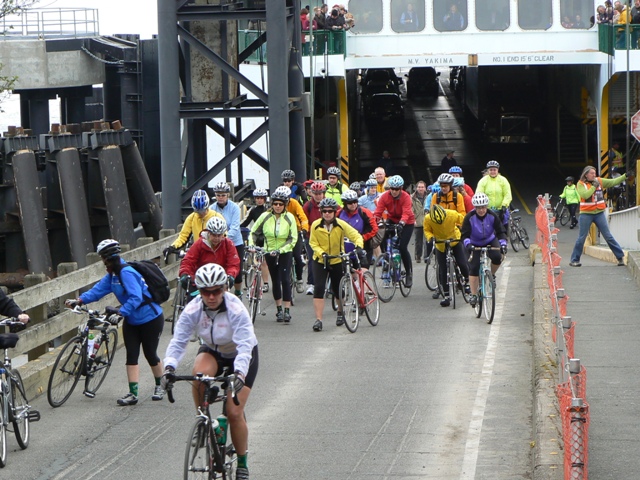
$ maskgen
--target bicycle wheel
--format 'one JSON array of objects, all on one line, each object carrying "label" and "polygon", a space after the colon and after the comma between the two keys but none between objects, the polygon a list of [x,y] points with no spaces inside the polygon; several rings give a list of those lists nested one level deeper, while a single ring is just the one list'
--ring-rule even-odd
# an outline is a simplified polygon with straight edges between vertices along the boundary
[{"label": "bicycle wheel", "polygon": [[7,449],[6,428],[4,420],[4,402],[6,401],[6,397],[4,395],[0,395],[0,469],[6,466]]},{"label": "bicycle wheel", "polygon": [[342,302],[342,307],[344,316],[345,324],[349,332],[353,333],[357,330],[359,321],[359,310],[357,298],[355,294],[352,282],[349,274],[342,277],[340,284],[340,298]]},{"label": "bicycle wheel", "polygon": [[457,263],[456,264],[456,271],[457,285],[458,289],[461,293],[464,301],[466,302],[464,303],[469,303],[469,294],[467,294],[464,287],[465,285],[464,277],[462,275],[459,267]]},{"label": "bicycle wheel", "polygon": [[86,357],[86,347],[81,336],[76,336],[67,343],[58,356],[54,364],[48,383],[47,396],[49,404],[54,408],[62,405],[69,397],[73,391],[81,375]]},{"label": "bicycle wheel", "polygon": [[210,428],[205,419],[201,417],[198,417],[187,440],[187,445],[185,454],[184,471],[184,479],[198,479],[207,480],[214,478],[211,469],[213,465],[212,447],[211,442]]},{"label": "bicycle wheel", "polygon": [[28,412],[28,402],[26,396],[23,382],[21,376],[17,370],[12,370],[10,374],[11,380],[11,386],[13,402],[10,415],[17,441],[21,449],[27,449],[29,442],[30,426]]},{"label": "bicycle wheel", "polygon": [[171,332],[173,336],[175,330],[175,326],[178,320],[180,315],[184,308],[184,295],[185,293],[179,281],[175,290],[173,304],[173,313],[171,319]]},{"label": "bicycle wheel", "polygon": [[569,222],[570,218],[569,209],[565,206],[564,205],[561,211],[559,220],[561,225],[564,226]]},{"label": "bicycle wheel", "polygon": [[377,257],[374,265],[372,271],[375,281],[376,287],[380,301],[387,303],[392,299],[395,293],[396,285],[392,280],[393,270],[387,253],[383,253]]},{"label": "bicycle wheel", "polygon": [[378,324],[380,311],[380,303],[373,274],[369,271],[365,271],[363,275],[364,309],[366,315],[369,322],[372,326],[376,326]]},{"label": "bicycle wheel", "polygon": [[294,262],[292,262],[290,270],[290,276],[291,298],[291,306],[295,306],[296,284],[296,278],[295,271]]},{"label": "bicycle wheel", "polygon": [[256,323],[255,322],[259,308],[259,306],[261,295],[262,283],[262,279],[261,275],[255,275],[252,281],[251,287],[249,293],[249,311],[251,315],[252,323]]},{"label": "bicycle wheel", "polygon": [[452,308],[455,309],[456,307],[456,266],[453,257],[450,257],[448,264],[448,273],[449,295],[450,299]]},{"label": "bicycle wheel", "polygon": [[401,295],[406,298],[407,297],[408,297],[411,291],[411,287],[407,287],[405,283],[406,276],[406,272],[402,272],[400,281],[398,283]]},{"label": "bicycle wheel", "polygon": [[479,284],[478,291],[476,295],[477,296],[476,305],[474,306],[474,310],[476,317],[476,318],[480,318],[483,312],[483,293],[484,289],[483,282],[483,276],[480,276],[479,280]]},{"label": "bicycle wheel", "polygon": [[511,245],[514,251],[517,252],[519,251],[519,241],[517,229],[519,228],[514,224],[516,223],[513,223],[509,225],[509,236]]},{"label": "bicycle wheel", "polygon": [[90,361],[91,365],[87,369],[87,373],[85,381],[85,391],[96,393],[99,388],[102,384],[111,366],[117,348],[118,334],[116,328],[109,328],[106,333],[106,340],[103,339],[96,354],[94,359]]},{"label": "bicycle wheel", "polygon": [[433,250],[425,262],[425,282],[428,290],[433,291],[437,290],[438,286],[437,281],[437,264]]},{"label": "bicycle wheel", "polygon": [[483,297],[483,309],[484,313],[487,323],[491,324],[494,318],[495,308],[495,286],[491,272],[489,270],[485,270],[482,275],[484,277],[482,281],[484,285]]},{"label": "bicycle wheel", "polygon": [[529,249],[530,245],[529,237],[527,231],[524,227],[520,227],[520,228],[518,233],[520,241],[522,245],[525,249]]}]

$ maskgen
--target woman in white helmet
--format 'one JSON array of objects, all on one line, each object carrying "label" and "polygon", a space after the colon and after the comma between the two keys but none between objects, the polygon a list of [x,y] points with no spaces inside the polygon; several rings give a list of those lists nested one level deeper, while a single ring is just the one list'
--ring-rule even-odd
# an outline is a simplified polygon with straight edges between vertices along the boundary
[{"label": "woman in white helmet", "polygon": [[[204,342],[199,348],[192,370],[193,374],[200,373],[210,376],[221,375],[223,367],[227,367],[238,376],[235,383],[239,405],[235,405],[232,398],[228,398],[226,407],[233,444],[237,452],[238,460],[235,478],[239,480],[249,480],[249,474],[247,466],[248,428],[244,413],[244,409],[257,374],[259,362],[257,342],[250,316],[240,299],[227,291],[227,275],[223,267],[212,262],[199,268],[195,275],[195,284],[201,294],[185,307],[176,325],[174,335],[167,348],[164,361],[165,371],[162,382],[164,389],[171,388],[171,378],[184,356],[191,337],[194,332]],[[204,387],[196,381],[192,390],[194,403],[197,409],[204,401]]]}]

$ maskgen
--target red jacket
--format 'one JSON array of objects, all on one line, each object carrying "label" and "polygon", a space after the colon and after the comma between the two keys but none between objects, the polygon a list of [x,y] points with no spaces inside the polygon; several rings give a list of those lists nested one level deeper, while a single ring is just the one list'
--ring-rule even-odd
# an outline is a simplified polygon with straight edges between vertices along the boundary
[{"label": "red jacket", "polygon": [[303,210],[307,217],[309,225],[310,225],[316,220],[322,217],[318,204],[311,198],[303,205]]},{"label": "red jacket", "polygon": [[412,207],[412,200],[410,195],[406,191],[402,190],[397,198],[392,197],[391,191],[386,191],[379,197],[377,207],[374,213],[374,217],[378,220],[382,219],[382,215],[385,210],[389,213],[387,219],[394,223],[404,222],[407,225],[415,225],[415,216]]},{"label": "red jacket", "polygon": [[238,278],[241,262],[236,249],[231,239],[224,237],[214,252],[203,238],[199,238],[187,252],[181,263],[179,271],[179,276],[188,275],[193,279],[198,268],[208,263],[215,263],[220,265],[224,268],[228,275]]}]

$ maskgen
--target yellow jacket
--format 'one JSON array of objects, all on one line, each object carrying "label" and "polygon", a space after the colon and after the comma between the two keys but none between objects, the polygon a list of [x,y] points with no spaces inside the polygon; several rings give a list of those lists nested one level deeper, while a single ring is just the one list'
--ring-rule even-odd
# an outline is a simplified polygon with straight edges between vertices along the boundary
[{"label": "yellow jacket", "polygon": [[186,244],[190,235],[193,235],[193,242],[197,241],[200,236],[200,233],[204,230],[207,223],[211,218],[216,217],[225,218],[220,214],[210,209],[207,209],[204,217],[200,217],[199,213],[193,212],[186,218],[182,228],[176,241],[171,245],[175,248],[180,248]]},{"label": "yellow jacket", "polygon": [[[332,225],[331,232],[322,225],[323,219],[321,218],[311,224],[309,245],[313,251],[313,259],[321,263],[323,253],[330,255],[337,255],[344,252],[344,238],[346,237],[354,243],[358,247],[363,248],[363,239],[357,230],[341,219],[335,218]],[[331,258],[329,264],[336,264],[342,261],[338,258]]]},{"label": "yellow jacket", "polygon": [[[465,217],[466,216],[454,210],[445,209],[446,216],[442,224],[437,224],[432,220],[430,215],[426,214],[423,223],[423,228],[426,239],[429,241],[433,238],[435,238],[436,242],[451,239],[459,240],[461,237],[460,231],[457,225],[462,223]],[[441,252],[445,251],[445,243],[436,243],[436,248]],[[458,242],[456,241],[451,243],[451,246],[455,246]]]},{"label": "yellow jacket", "polygon": [[299,230],[308,231],[309,227],[307,217],[302,207],[298,201],[292,198],[289,201],[286,208],[295,218],[298,231]]}]

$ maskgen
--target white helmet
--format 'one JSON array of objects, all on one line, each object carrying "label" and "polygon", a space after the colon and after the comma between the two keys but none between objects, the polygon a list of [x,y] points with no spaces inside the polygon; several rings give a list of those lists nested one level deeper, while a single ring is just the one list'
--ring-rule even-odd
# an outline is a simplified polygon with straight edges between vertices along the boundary
[{"label": "white helmet", "polygon": [[472,205],[475,207],[479,207],[488,206],[489,202],[489,198],[486,194],[482,193],[476,193],[472,198]]},{"label": "white helmet", "polygon": [[440,185],[445,184],[453,184],[454,180],[454,177],[450,174],[448,173],[444,173],[439,176],[437,181]]},{"label": "white helmet", "polygon": [[198,269],[195,274],[195,284],[198,289],[211,287],[227,285],[227,275],[223,267],[214,263],[208,263]]},{"label": "white helmet", "polygon": [[349,202],[358,201],[358,193],[353,190],[349,189],[342,193],[341,198],[343,202]]},{"label": "white helmet", "polygon": [[277,200],[278,200],[282,201],[286,203],[290,198],[291,194],[291,190],[289,187],[283,186],[278,186],[271,196],[272,201]]},{"label": "white helmet", "polygon": [[119,255],[121,251],[121,247],[118,241],[114,239],[105,239],[98,244],[96,251],[101,257],[106,258],[114,256]]},{"label": "white helmet", "polygon": [[217,216],[213,217],[207,222],[206,229],[207,230],[214,234],[223,234],[227,232],[227,225],[225,219]]}]

